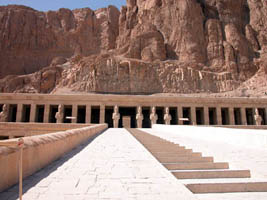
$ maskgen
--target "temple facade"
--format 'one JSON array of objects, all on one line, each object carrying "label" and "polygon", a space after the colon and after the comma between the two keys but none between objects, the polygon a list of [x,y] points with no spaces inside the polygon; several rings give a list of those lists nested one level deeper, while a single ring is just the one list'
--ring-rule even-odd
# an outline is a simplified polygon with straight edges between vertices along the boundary
[{"label": "temple facade", "polygon": [[114,127],[114,109],[116,106],[117,117],[116,126],[121,127],[130,127],[134,128],[139,127],[147,128],[151,127],[151,121],[150,117],[153,109],[153,114],[157,117],[156,124],[205,125],[267,125],[267,99],[263,98],[209,98],[177,97],[150,96],[134,95],[111,95],[103,94],[69,95],[54,95],[32,94],[1,94],[0,99],[0,113],[2,122],[47,123],[90,123],[94,124],[103,123],[107,123],[109,127]]}]

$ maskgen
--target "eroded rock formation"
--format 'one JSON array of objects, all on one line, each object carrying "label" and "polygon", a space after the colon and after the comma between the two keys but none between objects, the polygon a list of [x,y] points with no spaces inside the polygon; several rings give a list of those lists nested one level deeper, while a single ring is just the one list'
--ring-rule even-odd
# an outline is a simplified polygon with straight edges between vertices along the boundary
[{"label": "eroded rock formation", "polygon": [[41,12],[22,6],[4,6],[0,8],[0,69],[0,79],[8,75],[27,74],[38,71],[42,68],[47,66],[51,63],[52,59],[59,56],[64,57],[70,57],[76,54],[87,56],[100,53],[106,50],[113,49],[116,45],[115,41],[118,35],[118,21],[120,13],[116,8],[111,6],[107,8],[101,9],[95,12],[88,8],[74,10],[62,9],[57,11]]},{"label": "eroded rock formation", "polygon": [[[267,29],[267,2],[262,0],[151,0],[127,0],[127,5],[118,10],[112,6],[94,11],[88,8],[73,10],[61,9],[55,12],[39,12],[29,8],[17,6],[0,7],[0,38],[1,42],[0,67],[0,92],[22,92],[59,93],[63,91],[86,92],[100,92],[141,94],[162,93],[194,93],[209,92],[214,93],[234,90],[260,75],[265,76],[267,69],[264,59],[267,51],[266,45]],[[10,74],[23,74],[19,76]]]}]

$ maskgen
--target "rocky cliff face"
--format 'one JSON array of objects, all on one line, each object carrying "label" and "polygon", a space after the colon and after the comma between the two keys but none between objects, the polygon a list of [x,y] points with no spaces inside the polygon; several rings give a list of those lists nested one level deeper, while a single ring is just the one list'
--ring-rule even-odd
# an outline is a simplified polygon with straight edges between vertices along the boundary
[{"label": "rocky cliff face", "polygon": [[267,4],[265,0],[149,0],[127,0],[127,6],[121,8],[120,12],[113,6],[95,11],[88,9],[80,9],[72,11],[64,9],[54,12],[42,13],[26,7],[16,6],[0,7],[0,38],[1,43],[0,68],[0,92],[39,92],[43,93],[67,91],[86,92],[137,93],[147,94],[156,93],[181,93],[222,92],[234,90],[245,83],[251,83],[254,77],[265,76],[267,70],[265,58],[267,50],[266,46],[267,28]]},{"label": "rocky cliff face", "polygon": [[59,56],[68,58],[76,54],[87,56],[94,54],[98,54],[104,51],[115,48],[115,41],[118,35],[118,21],[120,13],[115,7],[111,7],[99,10],[95,12],[88,8],[75,10],[61,9],[58,12],[50,11],[46,13],[37,11],[27,7],[19,6],[9,6],[0,8],[0,79],[11,74],[28,74],[39,70],[44,67],[48,66],[54,58]]}]

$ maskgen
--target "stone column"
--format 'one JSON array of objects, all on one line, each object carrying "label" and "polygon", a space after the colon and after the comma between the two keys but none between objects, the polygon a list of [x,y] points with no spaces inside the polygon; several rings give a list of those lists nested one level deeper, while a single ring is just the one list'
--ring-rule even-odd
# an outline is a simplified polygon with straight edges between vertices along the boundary
[{"label": "stone column", "polygon": [[221,107],[216,107],[217,123],[217,125],[222,125],[222,118],[221,111]]},{"label": "stone column", "polygon": [[180,106],[178,108],[177,106],[178,115],[178,125],[183,125],[183,121],[179,120],[181,118],[183,118],[183,108],[184,107]]},{"label": "stone column", "polygon": [[190,109],[191,113],[192,123],[192,125],[197,125],[196,112],[196,107],[191,107]]},{"label": "stone column", "polygon": [[18,104],[17,107],[16,121],[17,122],[22,122],[22,116],[23,104]]},{"label": "stone column", "polygon": [[209,108],[205,106],[204,109],[204,125],[209,125],[210,124],[209,115]]},{"label": "stone column", "polygon": [[105,123],[105,105],[100,105],[100,124]]},{"label": "stone column", "polygon": [[241,110],[241,117],[242,125],[247,125],[246,111],[246,108],[244,107],[239,109]]},{"label": "stone column", "polygon": [[72,117],[75,117],[72,119],[72,123],[77,123],[78,111],[78,105],[74,104],[73,106],[72,104]]},{"label": "stone column", "polygon": [[86,105],[86,123],[90,124],[91,122],[91,105]]},{"label": "stone column", "polygon": [[37,108],[36,104],[31,104],[30,117],[30,122],[33,123],[35,122],[36,116],[36,106]]},{"label": "stone column", "polygon": [[44,123],[49,123],[50,109],[50,105],[49,104],[45,104],[44,113]]},{"label": "stone column", "polygon": [[234,111],[234,109],[235,108],[231,107],[229,109],[229,121],[230,125],[235,125]]}]

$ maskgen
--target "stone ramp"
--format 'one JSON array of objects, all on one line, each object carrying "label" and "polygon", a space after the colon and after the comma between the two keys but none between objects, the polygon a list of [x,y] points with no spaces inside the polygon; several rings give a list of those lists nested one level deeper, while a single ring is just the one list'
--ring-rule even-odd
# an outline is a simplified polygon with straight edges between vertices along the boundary
[{"label": "stone ramp", "polygon": [[[250,181],[254,179],[246,179],[251,177],[250,170],[229,169],[229,163],[214,163],[212,157],[204,157],[200,154],[196,154],[187,152],[185,147],[174,143],[160,138],[137,129],[128,129],[158,160],[160,162],[168,169],[172,172],[175,177],[181,180],[188,179],[193,181],[187,183],[183,183],[194,193],[221,193],[244,192],[267,192],[267,181]],[[247,181],[230,182],[232,181],[227,182],[227,180],[234,178],[241,179],[243,178]],[[211,180],[208,182],[199,182],[198,179]],[[174,152],[179,152],[176,157],[172,155],[176,153]],[[226,181],[222,182],[218,182],[217,179]],[[160,149],[161,154],[157,154]]]},{"label": "stone ramp", "polygon": [[[90,199],[99,200],[127,200],[160,200],[164,199],[173,200],[195,200],[196,198],[185,186],[177,181],[166,168],[159,164],[157,160],[125,129],[108,129],[104,133],[80,146],[45,168],[24,180],[24,199],[37,200],[49,200],[53,199],[62,200],[86,200]],[[0,194],[0,200],[13,200],[18,199],[17,193],[18,187],[17,185]]]}]

